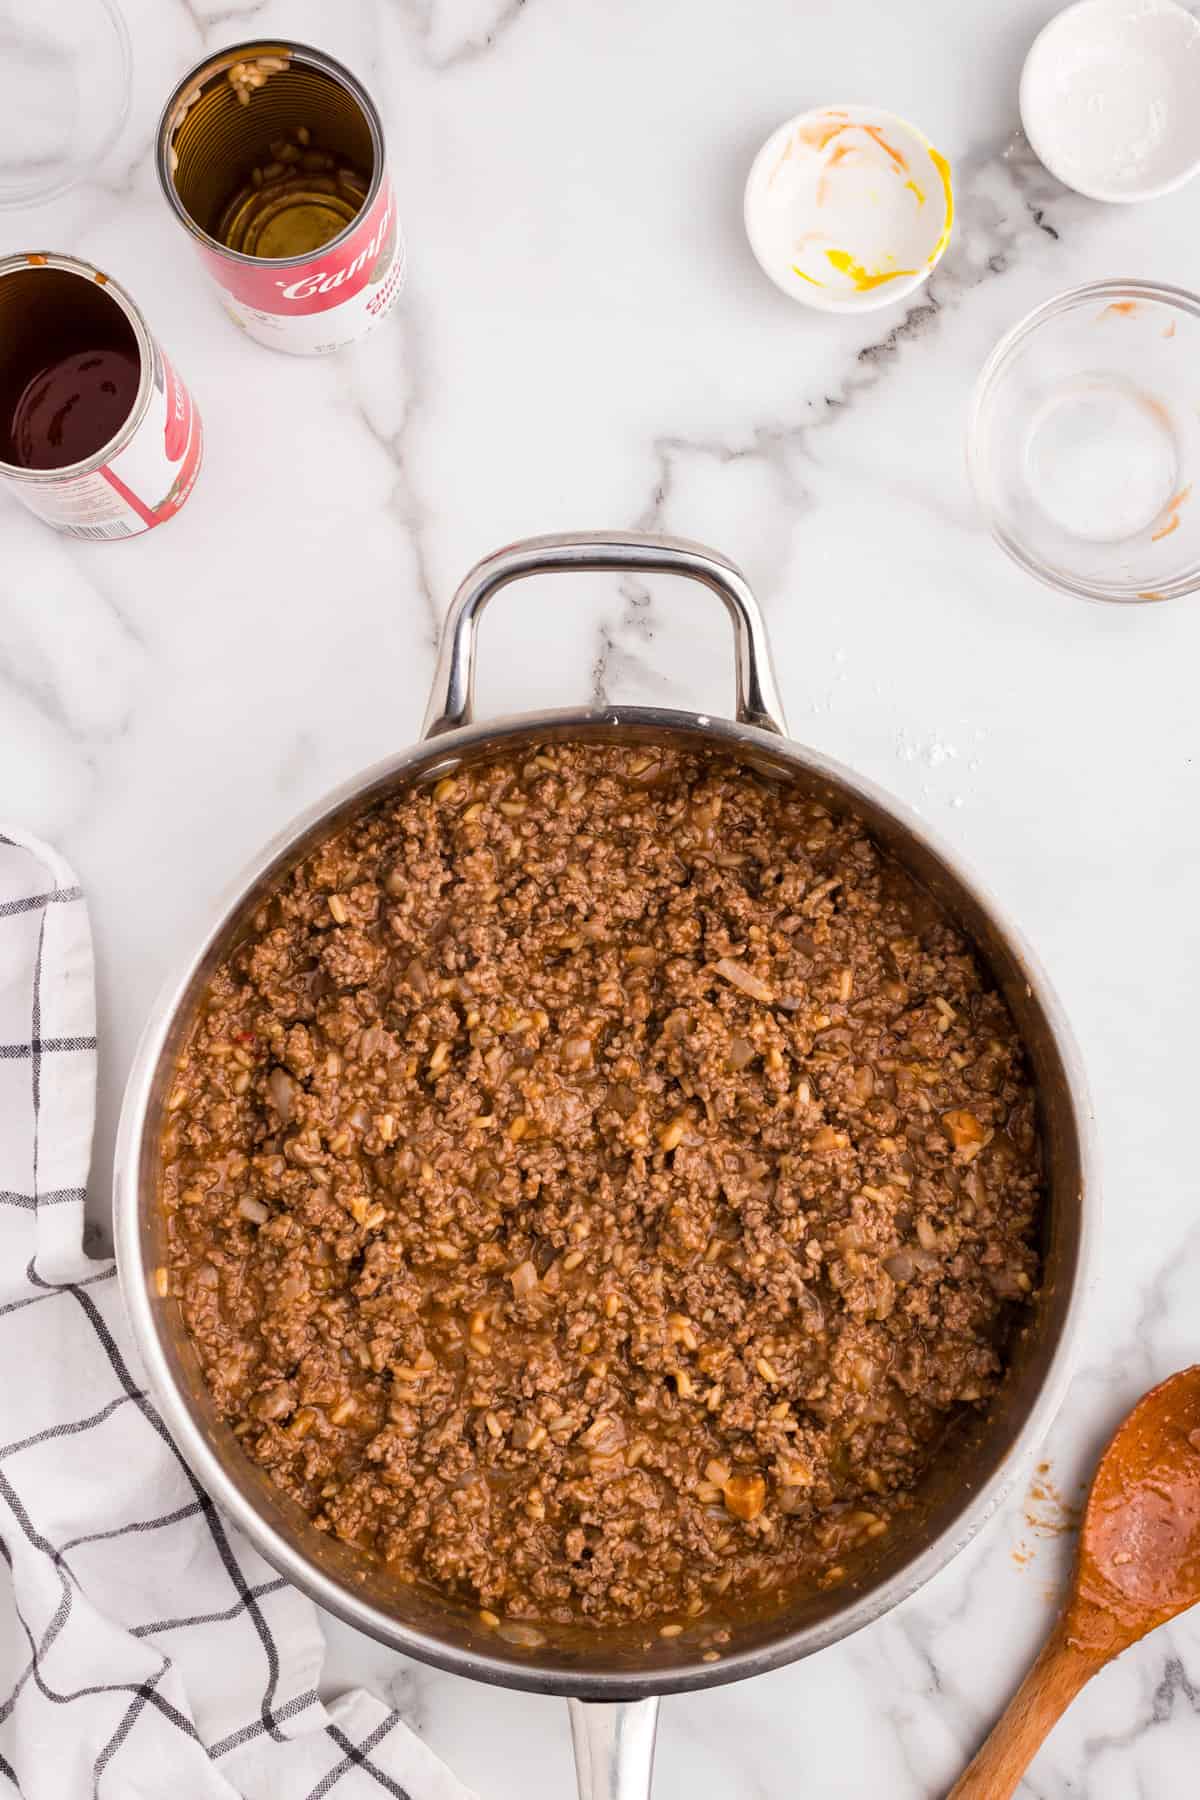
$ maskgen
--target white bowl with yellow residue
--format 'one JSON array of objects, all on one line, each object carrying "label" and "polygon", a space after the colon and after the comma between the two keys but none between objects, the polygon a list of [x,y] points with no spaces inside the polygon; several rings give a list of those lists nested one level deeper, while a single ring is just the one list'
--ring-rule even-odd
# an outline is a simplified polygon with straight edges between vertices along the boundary
[{"label": "white bowl with yellow residue", "polygon": [[764,272],[786,295],[820,310],[841,312],[868,311],[904,299],[928,277],[949,243],[954,213],[950,164],[918,129],[889,111],[865,106],[825,107],[796,116],[773,132],[755,158],[745,187],[744,214],[749,242]]}]

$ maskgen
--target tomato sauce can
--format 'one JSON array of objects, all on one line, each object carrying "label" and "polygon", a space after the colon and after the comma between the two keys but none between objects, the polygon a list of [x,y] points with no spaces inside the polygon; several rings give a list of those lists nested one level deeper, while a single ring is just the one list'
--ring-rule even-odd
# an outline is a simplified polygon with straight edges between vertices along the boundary
[{"label": "tomato sauce can", "polygon": [[158,129],[156,159],[159,179],[168,204],[191,237],[233,320],[255,341],[295,355],[334,352],[364,336],[390,309],[404,286],[406,263],[378,108],[351,72],[321,51],[293,43],[251,40],[207,58],[184,77],[166,103]]},{"label": "tomato sauce can", "polygon": [[16,254],[0,259],[0,482],[48,525],[77,538],[103,541],[138,536],[173,517],[188,500],[202,461],[202,422],[186,386],[150,331],[139,308],[117,282],[85,260],[48,252]]}]

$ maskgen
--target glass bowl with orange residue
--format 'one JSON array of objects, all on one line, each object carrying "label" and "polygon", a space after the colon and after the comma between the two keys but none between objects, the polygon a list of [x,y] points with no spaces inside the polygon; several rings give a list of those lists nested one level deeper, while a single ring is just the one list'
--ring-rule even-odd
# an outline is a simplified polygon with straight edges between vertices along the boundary
[{"label": "glass bowl with orange residue", "polygon": [[1136,281],[1110,281],[1083,286],[1056,296],[1028,315],[997,344],[980,375],[969,412],[967,455],[972,485],[997,541],[1021,566],[1049,585],[1089,599],[1150,604],[1200,589],[1200,298],[1184,290]]}]

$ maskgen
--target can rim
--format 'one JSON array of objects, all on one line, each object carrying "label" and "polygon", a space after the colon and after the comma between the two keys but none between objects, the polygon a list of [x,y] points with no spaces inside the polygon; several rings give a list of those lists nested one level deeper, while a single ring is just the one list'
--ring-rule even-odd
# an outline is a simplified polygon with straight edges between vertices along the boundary
[{"label": "can rim", "polygon": [[77,462],[50,470],[26,468],[0,459],[0,473],[10,479],[41,485],[51,485],[99,470],[128,443],[147,415],[153,382],[155,343],[140,309],[119,282],[84,259],[57,252],[23,252],[0,258],[0,283],[8,277],[49,267],[95,283],[118,305],[132,328],[139,358],[139,385],[130,411],[116,432],[94,452]]},{"label": "can rim", "polygon": [[[290,40],[252,39],[223,49],[198,61],[177,84],[165,102],[156,131],[155,165],[160,187],[172,210],[190,235],[223,259],[253,267],[289,268],[307,265],[339,247],[366,217],[380,192],[384,176],[385,144],[381,118],[376,104],[358,78],[338,60],[317,48]],[[267,258],[232,250],[198,225],[182,202],[169,167],[173,114],[186,93],[250,55],[281,53],[342,85],[360,107],[370,133],[374,165],[366,196],[359,210],[340,232],[316,250],[289,257]]]}]

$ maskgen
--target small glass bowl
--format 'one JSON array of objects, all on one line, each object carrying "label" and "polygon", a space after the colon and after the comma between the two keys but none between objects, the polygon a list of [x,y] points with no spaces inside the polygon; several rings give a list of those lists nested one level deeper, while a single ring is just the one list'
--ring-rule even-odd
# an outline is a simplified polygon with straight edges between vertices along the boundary
[{"label": "small glass bowl", "polygon": [[26,207],[52,200],[94,172],[115,142],[129,112],[133,58],[128,31],[115,0],[72,0],[70,5],[31,6],[28,0],[0,0],[0,208]]},{"label": "small glass bowl", "polygon": [[1200,298],[1184,290],[1134,281],[1106,281],[1065,292],[1038,307],[997,344],[978,378],[968,421],[967,457],[971,483],[996,539],[1013,559],[1044,583],[1087,598],[1133,604],[1176,598],[1200,586],[1200,456]]}]

